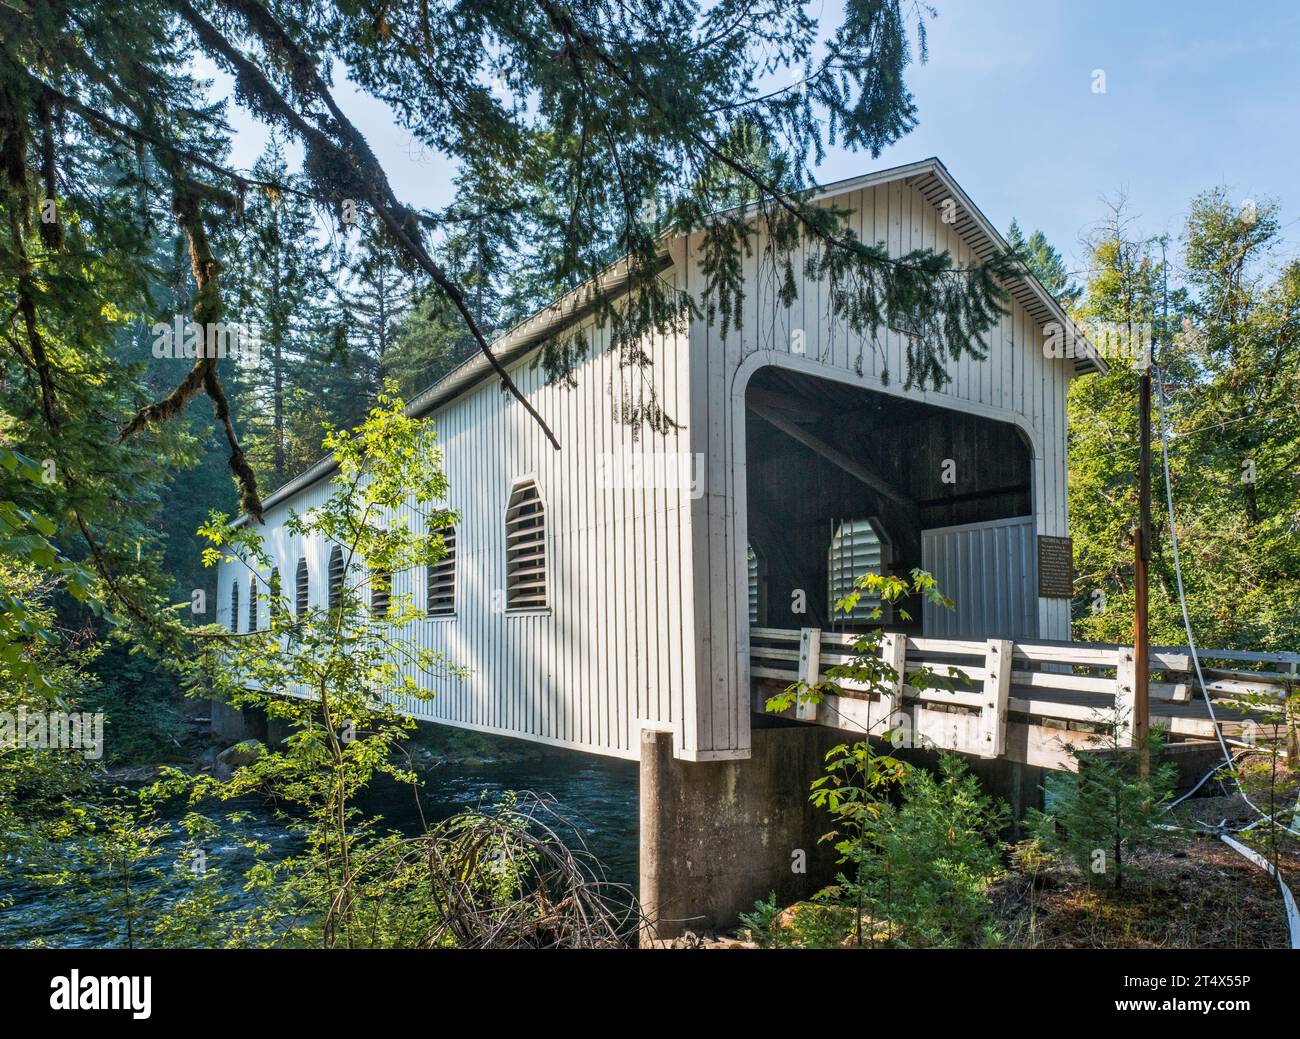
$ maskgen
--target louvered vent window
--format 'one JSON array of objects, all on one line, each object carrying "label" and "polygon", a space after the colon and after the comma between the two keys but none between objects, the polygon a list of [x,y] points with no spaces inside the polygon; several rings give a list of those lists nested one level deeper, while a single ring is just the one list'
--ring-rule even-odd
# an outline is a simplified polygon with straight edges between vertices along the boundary
[{"label": "louvered vent window", "polygon": [[343,554],[340,547],[336,546],[332,549],[329,560],[328,579],[328,606],[331,611],[339,609],[342,604],[342,595],[345,571]]},{"label": "louvered vent window", "polygon": [[295,589],[295,616],[300,619],[304,617],[308,609],[309,599],[309,586],[308,565],[306,559],[302,558],[298,561],[296,574]]},{"label": "louvered vent window", "polygon": [[237,633],[239,630],[239,591],[237,582],[232,584],[231,595],[230,630]]},{"label": "louvered vent window", "polygon": [[252,632],[259,630],[259,603],[258,578],[256,574],[250,576],[249,587],[249,614],[248,631]]},{"label": "louvered vent window", "polygon": [[391,603],[392,581],[392,574],[384,571],[375,571],[371,579],[371,611],[375,616],[383,617],[388,615]]},{"label": "louvered vent window", "polygon": [[866,593],[862,594],[852,614],[848,615],[835,609],[835,604],[852,589],[857,578],[869,573],[883,574],[889,549],[869,519],[843,520],[836,529],[831,541],[828,560],[829,586],[829,610],[833,619],[869,620],[875,608],[881,605],[880,597]]},{"label": "louvered vent window", "polygon": [[269,584],[270,610],[270,617],[273,622],[281,616],[282,583],[279,568],[272,571]]},{"label": "louvered vent window", "polygon": [[539,489],[534,481],[528,480],[515,485],[512,491],[506,515],[506,610],[544,609],[548,606],[545,513]]},{"label": "louvered vent window", "polygon": [[445,553],[438,562],[427,567],[427,612],[429,616],[449,616],[455,613],[456,534],[454,526],[441,529]]},{"label": "louvered vent window", "polygon": [[747,546],[748,601],[748,611],[750,626],[759,625],[759,591],[760,578],[759,573],[760,563],[751,546]]}]

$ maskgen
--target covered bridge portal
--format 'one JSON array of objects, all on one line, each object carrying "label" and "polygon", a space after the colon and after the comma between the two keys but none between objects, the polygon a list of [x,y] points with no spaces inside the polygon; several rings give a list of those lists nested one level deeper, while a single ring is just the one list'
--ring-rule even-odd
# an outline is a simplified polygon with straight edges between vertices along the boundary
[{"label": "covered bridge portal", "polygon": [[[1019,426],[944,405],[885,393],[773,364],[754,371],[745,391],[746,539],[748,648],[754,725],[765,725],[765,700],[794,682],[824,679],[828,669],[851,660],[856,635],[875,626],[887,632],[883,654],[904,680],[895,690],[870,690],[845,682],[823,711],[811,704],[787,713],[786,719],[862,733],[900,732],[919,745],[1051,770],[1076,767],[1069,748],[1089,745],[1104,727],[1117,725],[1120,743],[1130,740],[1134,692],[1133,649],[1128,646],[1081,644],[1041,635],[1037,514],[1033,449]],[[1215,726],[1195,689],[1192,656],[1180,648],[1157,648],[1152,658],[1152,718],[1178,741],[1213,740]],[[1287,656],[1263,659],[1211,650],[1213,691],[1228,700],[1236,692],[1282,692],[1297,663]],[[894,608],[865,596],[850,616],[835,605],[864,572],[907,578],[916,567],[930,572],[953,608],[903,599]],[[947,680],[943,689],[917,690],[905,678],[922,667]],[[1222,702],[1216,711],[1230,731],[1245,724],[1246,714]],[[1241,672],[1238,667],[1254,662],[1265,674]]]},{"label": "covered bridge portal", "polygon": [[[985,357],[960,357],[941,389],[903,388],[910,333],[892,328],[854,334],[799,255],[794,258],[797,301],[783,307],[777,266],[763,261],[766,228],[756,215],[741,320],[726,334],[703,314],[640,344],[652,366],[629,369],[582,287],[515,327],[493,344],[493,353],[562,441],[557,452],[523,410],[502,394],[487,359],[475,357],[409,403],[409,413],[435,420],[456,511],[455,554],[428,574],[392,574],[392,593],[422,613],[413,638],[469,669],[468,677],[427,678],[435,697],[401,704],[422,720],[641,761],[642,901],[664,919],[724,923],[772,889],[791,895],[791,852],[815,854],[825,823],[808,806],[806,788],[821,768],[824,744],[904,718],[916,739],[1014,769],[1069,766],[1063,745],[1100,716],[1123,712],[1133,693],[1131,648],[1071,644],[1065,398],[1072,378],[1105,366],[1082,338],[1063,356],[1048,347],[1049,329],[1072,327],[1052,297],[1030,275],[1008,283],[1008,310],[987,338]],[[815,201],[849,212],[856,237],[900,256],[920,247],[949,253],[957,264],[977,263],[1007,246],[938,160],[931,159],[829,185]],[[899,673],[958,665],[966,677],[948,690],[850,689],[787,721],[760,710],[771,689],[818,678],[846,656],[866,617],[835,618],[833,602],[865,568],[905,575],[916,566],[930,570],[957,608],[884,617],[886,655]],[[326,606],[335,575],[333,545],[295,534],[287,518],[324,502],[334,466],[327,458],[265,500],[267,572],[226,562],[218,573],[217,620],[240,632],[266,626],[272,587],[292,588],[297,610]],[[1211,736],[1211,724],[1190,694],[1188,654],[1170,649],[1153,660],[1152,699],[1176,735]],[[665,241],[662,279],[696,296],[711,278],[700,231]],[[550,383],[534,360],[548,338],[583,335],[587,346],[569,387]],[[617,416],[648,387],[677,425],[663,436],[632,429]],[[689,459],[692,480],[653,487],[621,478],[620,463],[631,456],[648,472],[675,472]],[[1056,584],[1045,588],[1039,562],[1045,545],[1056,551]],[[600,278],[605,291],[621,292],[627,271],[617,265]]]},{"label": "covered bridge portal", "polygon": [[938,573],[941,589],[957,602],[952,616],[924,611],[920,603],[903,603],[913,620],[890,614],[882,618],[891,630],[968,637],[1036,637],[1038,633],[1033,535],[1031,454],[1021,432],[1012,424],[771,366],[754,374],[746,390],[747,515],[750,577],[749,608],[751,623],[763,627],[852,631],[867,626],[872,603],[862,601],[852,617],[834,610],[835,602],[863,572],[908,576],[915,567]]}]

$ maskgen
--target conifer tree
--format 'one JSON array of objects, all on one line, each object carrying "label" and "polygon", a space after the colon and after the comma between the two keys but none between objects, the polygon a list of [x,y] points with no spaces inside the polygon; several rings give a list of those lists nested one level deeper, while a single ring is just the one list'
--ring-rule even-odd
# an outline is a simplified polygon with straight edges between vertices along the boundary
[{"label": "conifer tree", "polygon": [[[1066,852],[1090,883],[1107,883],[1117,891],[1123,887],[1125,876],[1133,872],[1133,855],[1168,842],[1168,834],[1160,828],[1177,779],[1177,766],[1169,762],[1152,766],[1144,776],[1139,748],[1120,745],[1114,723],[1092,743],[1070,749],[1076,765],[1075,771],[1054,774],[1050,777],[1051,809],[1046,813],[1031,809],[1029,826],[1048,846]],[[1162,741],[1159,729],[1151,731],[1145,750],[1150,761],[1158,761]]]},{"label": "conifer tree", "polygon": [[1082,288],[1072,280],[1060,253],[1048,241],[1045,234],[1037,229],[1026,239],[1017,221],[1013,219],[1006,235],[1007,243],[1023,257],[1028,267],[1047,291],[1068,311],[1076,305],[1083,292]]},{"label": "conifer tree", "polygon": [[[535,236],[518,254],[519,264],[553,286],[576,286],[621,254],[630,258],[630,306],[599,296],[600,313],[629,364],[650,363],[634,347],[646,330],[666,330],[691,309],[706,309],[730,332],[742,305],[744,256],[752,243],[746,218],[720,210],[743,181],[768,232],[761,248],[784,283],[798,261],[831,285],[847,323],[866,334],[903,314],[927,329],[905,372],[908,383],[941,385],[949,362],[981,350],[1006,298],[997,276],[1013,276],[1017,262],[1001,256],[968,267],[924,248],[902,258],[854,236],[848,213],[812,205],[804,194],[828,141],[875,156],[913,127],[918,113],[903,74],[916,53],[924,60],[926,9],[885,0],[849,3],[837,22],[825,23],[806,0],[724,0],[705,9],[684,2],[577,0],[401,6],[378,2],[319,4],[290,0],[182,0],[138,6],[131,19],[113,18],[88,0],[62,0],[34,19],[15,8],[2,15],[7,75],[19,120],[32,120],[40,106],[58,105],[85,132],[151,152],[172,178],[177,210],[194,247],[204,314],[220,314],[225,262],[211,250],[213,228],[259,180],[224,168],[220,152],[176,132],[179,123],[220,136],[220,116],[180,90],[173,56],[198,51],[236,78],[238,103],[303,146],[307,196],[339,214],[358,207],[372,213],[407,266],[440,291],[495,367],[469,291],[433,256],[439,224],[400,201],[364,135],[336,103],[328,68],[343,64],[358,87],[387,105],[412,136],[461,168],[495,173],[475,176],[476,206],[495,212],[549,198],[557,200],[553,219],[541,211],[523,229]],[[254,474],[242,456],[217,367],[203,361],[164,398],[125,424],[127,436],[174,416],[200,391],[210,396],[229,439],[246,509],[260,513]],[[701,299],[687,298],[658,279],[660,232],[669,227],[701,230],[710,278]],[[582,346],[555,341],[541,359],[552,379],[568,378]],[[544,420],[498,367],[505,386],[543,427]],[[754,154],[774,159],[760,168]]]},{"label": "conifer tree", "polygon": [[355,247],[339,265],[338,312],[333,319],[342,332],[335,337],[345,355],[334,359],[333,372],[335,386],[346,402],[347,415],[335,424],[351,424],[358,420],[380,390],[398,340],[399,326],[413,305],[413,283],[372,217],[367,217],[362,223]]},{"label": "conifer tree", "polygon": [[304,405],[313,399],[311,382],[314,370],[331,364],[335,359],[328,317],[333,286],[328,275],[329,248],[320,242],[316,216],[308,199],[298,192],[302,178],[290,175],[281,140],[274,134],[253,170],[254,178],[290,189],[271,187],[250,193],[233,250],[230,311],[258,333],[261,354],[252,364],[237,367],[239,410],[251,461],[267,473],[268,482],[276,487],[319,456],[320,429],[303,425]]}]

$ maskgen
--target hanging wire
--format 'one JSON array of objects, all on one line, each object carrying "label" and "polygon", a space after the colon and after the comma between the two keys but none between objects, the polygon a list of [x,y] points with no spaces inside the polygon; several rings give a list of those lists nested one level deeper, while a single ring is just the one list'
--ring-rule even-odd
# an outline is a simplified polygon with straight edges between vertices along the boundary
[{"label": "hanging wire", "polygon": [[[1172,492],[1168,445],[1170,438],[1166,424],[1163,380],[1160,367],[1153,352],[1151,364],[1157,383],[1157,410],[1160,432],[1162,465],[1171,544],[1177,590],[1184,629],[1198,684],[1226,765],[1241,798],[1260,818],[1242,830],[1273,819],[1252,802],[1246,794],[1236,770],[1234,760],[1223,736],[1204,677],[1191,624],[1183,580]],[[1169,805],[1171,809],[1188,798],[1222,767],[1217,765],[1190,790]],[[1292,834],[1300,836],[1297,831],[1289,827],[1282,827]]]}]

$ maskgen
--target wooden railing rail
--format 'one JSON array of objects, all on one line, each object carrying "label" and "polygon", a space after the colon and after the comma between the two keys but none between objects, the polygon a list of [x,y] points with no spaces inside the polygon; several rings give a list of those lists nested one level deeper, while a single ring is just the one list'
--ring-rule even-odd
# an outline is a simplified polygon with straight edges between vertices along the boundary
[{"label": "wooden railing rail", "polygon": [[[794,715],[801,720],[838,724],[870,702],[876,723],[908,708],[915,726],[965,731],[952,737],[956,749],[988,758],[1007,755],[1009,719],[1037,730],[1078,730],[1080,723],[1114,723],[1121,745],[1131,741],[1134,697],[1134,651],[1132,646],[1035,640],[929,638],[886,633],[878,653],[903,679],[899,688],[872,691],[841,680],[844,696],[821,713],[814,704],[800,704]],[[1245,715],[1241,697],[1250,697],[1249,715],[1262,718],[1280,712],[1297,686],[1300,654],[1210,649],[1196,651],[1209,695],[1224,706],[1221,722],[1240,725]],[[768,683],[821,682],[828,668],[853,660],[856,635],[813,628],[791,629],[752,627],[750,633],[751,677]],[[1157,723],[1178,737],[1213,738],[1215,728],[1200,703],[1191,653],[1186,647],[1152,647],[1150,692]],[[918,689],[905,680],[924,668],[942,678],[957,675],[945,688]]]}]

